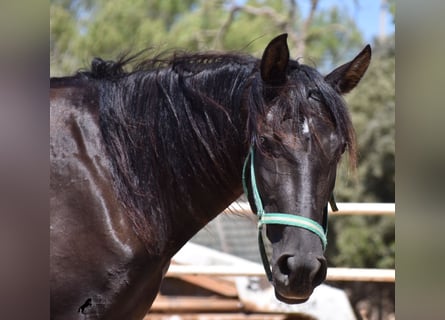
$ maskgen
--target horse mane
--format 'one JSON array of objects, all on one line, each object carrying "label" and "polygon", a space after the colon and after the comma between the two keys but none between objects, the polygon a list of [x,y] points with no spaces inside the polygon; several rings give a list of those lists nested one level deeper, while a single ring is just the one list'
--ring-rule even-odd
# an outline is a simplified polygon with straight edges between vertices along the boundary
[{"label": "horse mane", "polygon": [[[244,150],[239,141],[244,139],[245,133],[241,113],[246,88],[250,86],[252,72],[258,60],[245,55],[212,53],[200,54],[175,53],[172,57],[157,57],[144,60],[135,66],[132,71],[124,70],[135,57],[125,57],[115,61],[105,61],[99,58],[93,59],[90,70],[78,72],[78,76],[96,80],[100,93],[99,123],[106,147],[113,166],[115,186],[135,226],[135,230],[151,251],[159,252],[163,250],[159,245],[166,244],[172,223],[168,214],[161,212],[186,211],[191,213],[201,211],[205,208],[192,207],[189,188],[204,190],[207,185],[217,185],[221,192],[233,192],[233,182],[241,170]],[[160,231],[161,237],[154,244],[150,236],[153,226]],[[156,190],[167,190],[176,197],[178,201],[171,201],[171,196],[164,196]],[[190,175],[200,177],[190,187]],[[235,150],[237,154],[229,154],[224,150]],[[146,212],[147,208],[155,208],[150,212]]]},{"label": "horse mane", "polygon": [[[192,53],[185,51],[176,51],[172,54],[168,56],[168,51],[162,52],[151,58],[142,58],[145,50],[132,55],[126,53],[122,54],[117,60],[104,60],[99,57],[93,58],[90,69],[86,70],[79,70],[76,75],[83,75],[92,78],[106,80],[117,80],[123,77],[139,72],[149,72],[171,67],[175,71],[193,74],[209,69],[214,70],[215,68],[227,66],[227,64],[239,65],[254,64],[259,60],[247,54],[233,52],[223,53],[215,51]],[[131,64],[135,64],[131,71],[124,70]]]}]

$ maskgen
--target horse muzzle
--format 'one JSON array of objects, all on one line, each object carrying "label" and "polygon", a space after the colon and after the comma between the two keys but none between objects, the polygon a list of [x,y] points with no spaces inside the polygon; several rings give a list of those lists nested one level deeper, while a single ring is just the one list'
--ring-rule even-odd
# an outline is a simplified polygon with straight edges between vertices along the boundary
[{"label": "horse muzzle", "polygon": [[304,258],[293,256],[295,255],[282,254],[276,261],[272,268],[273,278],[273,284],[275,288],[276,297],[281,301],[290,304],[297,304],[307,301],[315,288],[325,280],[327,272],[327,266],[326,259],[322,256],[314,256],[310,255]]}]

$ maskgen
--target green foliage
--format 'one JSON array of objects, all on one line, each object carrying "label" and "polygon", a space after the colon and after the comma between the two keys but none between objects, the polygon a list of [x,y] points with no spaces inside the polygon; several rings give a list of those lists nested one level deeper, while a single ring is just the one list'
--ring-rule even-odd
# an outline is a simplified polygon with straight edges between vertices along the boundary
[{"label": "green foliage", "polygon": [[[84,0],[53,0],[50,7],[51,63],[51,76],[74,73],[79,68],[87,67],[93,56],[99,56],[106,59],[114,59],[121,54],[130,52],[135,53],[147,48],[154,47],[158,49],[165,44],[175,43],[174,36],[180,34],[178,29],[176,33],[170,32],[176,24],[183,17],[193,16],[195,10],[191,10],[200,1],[194,0],[151,1],[139,0],[100,0],[96,1]],[[190,34],[189,30],[180,31],[186,34]]]},{"label": "green foliage", "polygon": [[360,83],[346,98],[350,109],[354,126],[357,134],[358,152],[359,161],[355,179],[351,180],[351,176],[346,166],[341,166],[339,173],[339,183],[336,192],[339,200],[355,202],[395,202],[395,169],[394,165],[395,151],[395,60],[394,37],[388,39],[383,43],[376,43],[373,47],[373,57],[369,69]]},{"label": "green foliage", "polygon": [[331,234],[329,237],[335,245],[328,247],[327,253],[328,261],[334,266],[344,267],[381,268],[395,268],[395,240],[394,217],[382,216],[384,217],[350,216],[331,218],[330,229]]},{"label": "green foliage", "polygon": [[[347,172],[345,166],[341,167],[337,181],[336,195],[339,201],[354,202],[395,202],[395,169],[394,165],[395,155],[395,61],[394,36],[382,43],[376,43],[373,47],[373,58],[367,73],[361,83],[347,98],[357,135],[359,156],[358,166],[355,179],[351,179],[352,174]],[[395,244],[394,217],[342,217],[333,221],[330,227],[333,233],[332,238],[335,245],[328,254],[329,260],[337,266],[395,268]]]},{"label": "green foliage", "polygon": [[76,54],[76,47],[78,43],[78,35],[76,22],[70,11],[63,6],[59,5],[51,5],[50,12],[51,17],[50,24],[50,30],[51,38],[50,36],[51,63],[50,65],[52,74],[61,74],[66,70],[74,70],[74,68],[78,67],[80,62]]},{"label": "green foliage", "polygon": [[[331,66],[344,58],[350,48],[357,48],[361,42],[361,36],[352,19],[335,8],[324,11],[315,11],[313,23],[309,23],[307,31],[303,28],[306,22],[297,11],[293,17],[289,15],[291,2],[279,0],[250,0],[245,2],[245,7],[239,9],[232,15],[234,2],[217,0],[172,0],[168,1],[122,0],[52,0],[50,20],[51,28],[51,75],[57,75],[73,73],[79,68],[87,67],[92,57],[100,56],[106,59],[112,59],[125,52],[137,52],[146,48],[154,48],[159,51],[174,47],[189,50],[233,50],[251,53],[259,57],[270,38],[280,33],[288,32],[294,35],[289,38],[305,44],[307,57],[303,52],[296,56],[304,56],[314,65]],[[299,43],[290,43],[291,50],[295,50]]]},{"label": "green foliage", "polygon": [[315,23],[310,27],[307,42],[308,49],[307,53],[311,60],[317,64],[324,63],[317,67],[326,73],[333,67],[345,62],[349,59],[353,58],[353,55],[359,51],[363,43],[362,36],[351,17],[348,16],[337,7],[333,7],[328,11],[321,11],[315,17]]}]

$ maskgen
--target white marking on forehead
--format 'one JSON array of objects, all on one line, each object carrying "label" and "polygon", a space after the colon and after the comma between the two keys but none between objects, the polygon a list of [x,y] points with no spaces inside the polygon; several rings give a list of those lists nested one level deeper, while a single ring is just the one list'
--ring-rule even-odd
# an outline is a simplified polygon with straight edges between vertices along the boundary
[{"label": "white marking on forehead", "polygon": [[304,120],[302,128],[302,132],[305,134],[309,133],[309,129],[308,120],[307,118],[304,118]]},{"label": "white marking on forehead", "polygon": [[267,113],[266,118],[266,119],[268,122],[272,122],[274,117],[274,115],[271,107],[271,110]]}]

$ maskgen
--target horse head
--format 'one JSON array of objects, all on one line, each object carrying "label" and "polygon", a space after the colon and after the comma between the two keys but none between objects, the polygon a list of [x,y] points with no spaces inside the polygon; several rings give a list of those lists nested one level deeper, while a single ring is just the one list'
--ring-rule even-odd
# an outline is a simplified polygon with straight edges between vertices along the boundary
[{"label": "horse head", "polygon": [[[245,163],[244,172],[245,186],[251,206],[258,215],[260,229],[264,228],[272,247],[271,265],[263,252],[263,261],[270,279],[274,286],[277,298],[286,303],[300,303],[307,300],[315,288],[325,280],[327,271],[327,263],[324,254],[326,243],[327,221],[327,205],[332,195],[335,183],[337,166],[343,153],[348,150],[351,160],[355,159],[355,140],[354,131],[342,95],[353,89],[361,79],[370,62],[371,50],[368,45],[351,61],[337,68],[325,77],[313,68],[290,59],[285,33],[272,40],[266,48],[260,63],[258,79],[260,83],[261,104],[258,108],[258,113],[252,121],[251,148]],[[260,233],[260,246],[263,238]]]}]

